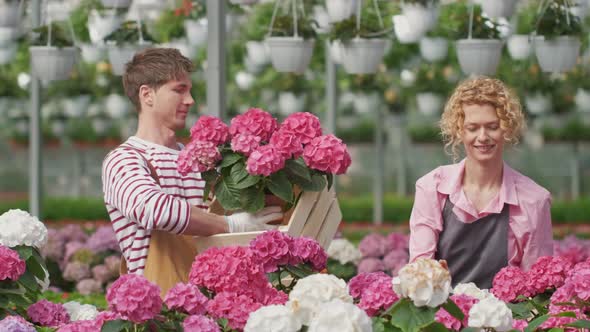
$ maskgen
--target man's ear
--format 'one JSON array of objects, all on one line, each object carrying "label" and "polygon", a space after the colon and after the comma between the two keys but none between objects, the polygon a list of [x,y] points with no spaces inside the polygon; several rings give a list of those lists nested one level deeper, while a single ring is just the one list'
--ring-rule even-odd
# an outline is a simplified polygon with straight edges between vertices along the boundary
[{"label": "man's ear", "polygon": [[148,106],[153,106],[154,100],[153,101],[154,96],[154,92],[152,88],[151,88],[147,85],[141,85],[139,89],[139,99],[141,104],[144,104]]}]

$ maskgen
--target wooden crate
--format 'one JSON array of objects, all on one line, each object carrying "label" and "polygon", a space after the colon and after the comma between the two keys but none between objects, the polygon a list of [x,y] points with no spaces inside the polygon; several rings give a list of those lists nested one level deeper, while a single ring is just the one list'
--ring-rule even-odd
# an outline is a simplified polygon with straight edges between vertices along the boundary
[{"label": "wooden crate", "polygon": [[[327,188],[320,192],[303,192],[296,206],[285,213],[285,222],[277,229],[294,237],[304,236],[317,240],[324,249],[328,247],[337,230],[342,218],[342,214],[333,187],[329,192]],[[207,237],[196,237],[196,243],[199,253],[210,247],[216,247],[232,245],[247,245],[254,238],[264,231],[254,231],[256,232],[230,233],[219,234]],[[218,202],[213,200],[208,211],[218,214],[225,214],[225,212]]]}]

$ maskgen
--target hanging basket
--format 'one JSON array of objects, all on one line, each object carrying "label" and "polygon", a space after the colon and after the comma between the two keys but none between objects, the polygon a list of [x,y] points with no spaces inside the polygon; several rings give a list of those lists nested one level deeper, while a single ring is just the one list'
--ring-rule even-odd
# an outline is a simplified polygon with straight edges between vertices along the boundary
[{"label": "hanging basket", "polygon": [[579,38],[571,36],[562,36],[547,40],[542,36],[537,36],[533,40],[537,59],[541,68],[545,72],[549,72],[556,73],[568,71],[575,66],[580,50],[581,43]]},{"label": "hanging basket", "polygon": [[512,59],[517,60],[524,60],[529,58],[532,49],[529,35],[513,35],[507,39],[507,44],[508,52]]},{"label": "hanging basket", "polygon": [[185,20],[184,25],[185,31],[189,44],[195,46],[202,46],[207,43],[208,31],[208,22],[206,18],[203,18],[198,20]]},{"label": "hanging basket", "polygon": [[440,37],[435,37],[433,38],[429,37],[423,37],[420,41],[420,52],[422,57],[428,61],[433,62],[441,61],[447,57],[448,51],[448,40],[444,38]]},{"label": "hanging basket", "polygon": [[350,74],[368,74],[377,72],[378,67],[382,60],[384,53],[386,43],[386,39],[372,39],[358,38],[358,37],[346,43],[342,43],[342,63],[346,72]]},{"label": "hanging basket", "polygon": [[575,97],[575,103],[578,110],[582,112],[586,112],[586,113],[590,112],[590,90],[585,89],[581,88],[578,88]]},{"label": "hanging basket", "polygon": [[104,7],[111,8],[127,8],[130,6],[131,2],[131,0],[101,0],[101,2]]},{"label": "hanging basket", "polygon": [[108,47],[108,57],[112,67],[112,74],[120,76],[124,74],[125,68],[126,63],[128,63],[138,51],[142,50],[150,46],[151,44],[146,43],[142,44],[133,45],[111,46]]},{"label": "hanging basket", "polygon": [[465,74],[478,75],[493,75],[495,74],[500,61],[503,43],[501,40],[493,39],[459,39],[456,44],[458,59],[462,70]]},{"label": "hanging basket", "polygon": [[482,6],[482,9],[485,14],[492,18],[497,18],[504,17],[508,18],[512,16],[515,11],[517,0],[479,0]]},{"label": "hanging basket", "polygon": [[60,48],[52,46],[30,46],[29,50],[31,57],[31,69],[40,79],[45,81],[64,80],[68,78],[73,68],[76,63],[78,51],[77,47],[66,47]]},{"label": "hanging basket", "polygon": [[424,115],[430,117],[440,114],[442,111],[444,102],[444,98],[440,95],[432,92],[424,92],[416,94],[416,98],[417,106],[419,112]]},{"label": "hanging basket", "polygon": [[331,23],[336,22],[342,21],[351,17],[354,13],[357,6],[357,1],[363,1],[361,0],[326,0],[325,2],[328,15]]},{"label": "hanging basket", "polygon": [[294,113],[303,111],[305,107],[305,94],[296,95],[295,93],[288,91],[284,92],[280,92],[278,100],[279,112],[282,115],[287,116]]},{"label": "hanging basket", "polygon": [[311,60],[315,43],[315,40],[306,40],[300,37],[267,37],[265,41],[270,51],[270,57],[273,67],[280,72],[289,72],[302,73],[308,66]]},{"label": "hanging basket", "polygon": [[550,95],[546,95],[539,92],[528,94],[524,98],[526,110],[531,114],[536,115],[541,115],[548,112],[552,105],[552,100]]},{"label": "hanging basket", "polygon": [[86,44],[82,44],[80,45],[82,60],[87,63],[96,63],[106,59],[107,57],[107,49],[104,45]]},{"label": "hanging basket", "polygon": [[20,1],[16,2],[9,2],[7,3],[4,2],[0,3],[0,27],[13,27],[11,28],[17,27],[20,21]]}]

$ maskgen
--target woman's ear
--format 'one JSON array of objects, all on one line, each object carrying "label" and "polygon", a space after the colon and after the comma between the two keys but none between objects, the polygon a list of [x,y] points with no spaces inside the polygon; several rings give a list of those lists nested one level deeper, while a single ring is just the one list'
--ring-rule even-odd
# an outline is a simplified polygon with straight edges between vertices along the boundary
[{"label": "woman's ear", "polygon": [[144,104],[148,106],[153,106],[154,100],[153,101],[154,95],[153,91],[154,92],[152,88],[146,85],[141,85],[139,89],[139,98],[140,104]]}]

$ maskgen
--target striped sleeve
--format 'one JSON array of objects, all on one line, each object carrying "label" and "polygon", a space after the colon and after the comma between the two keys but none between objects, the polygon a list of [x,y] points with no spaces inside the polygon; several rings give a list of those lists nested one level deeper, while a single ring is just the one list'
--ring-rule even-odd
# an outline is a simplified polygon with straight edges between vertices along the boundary
[{"label": "striped sleeve", "polygon": [[182,233],[188,225],[190,214],[190,207],[189,203],[164,192],[152,177],[145,160],[135,151],[120,148],[114,150],[105,158],[102,168],[103,189],[105,202],[118,210],[129,220],[133,221],[146,230],[161,230],[177,234]]}]

